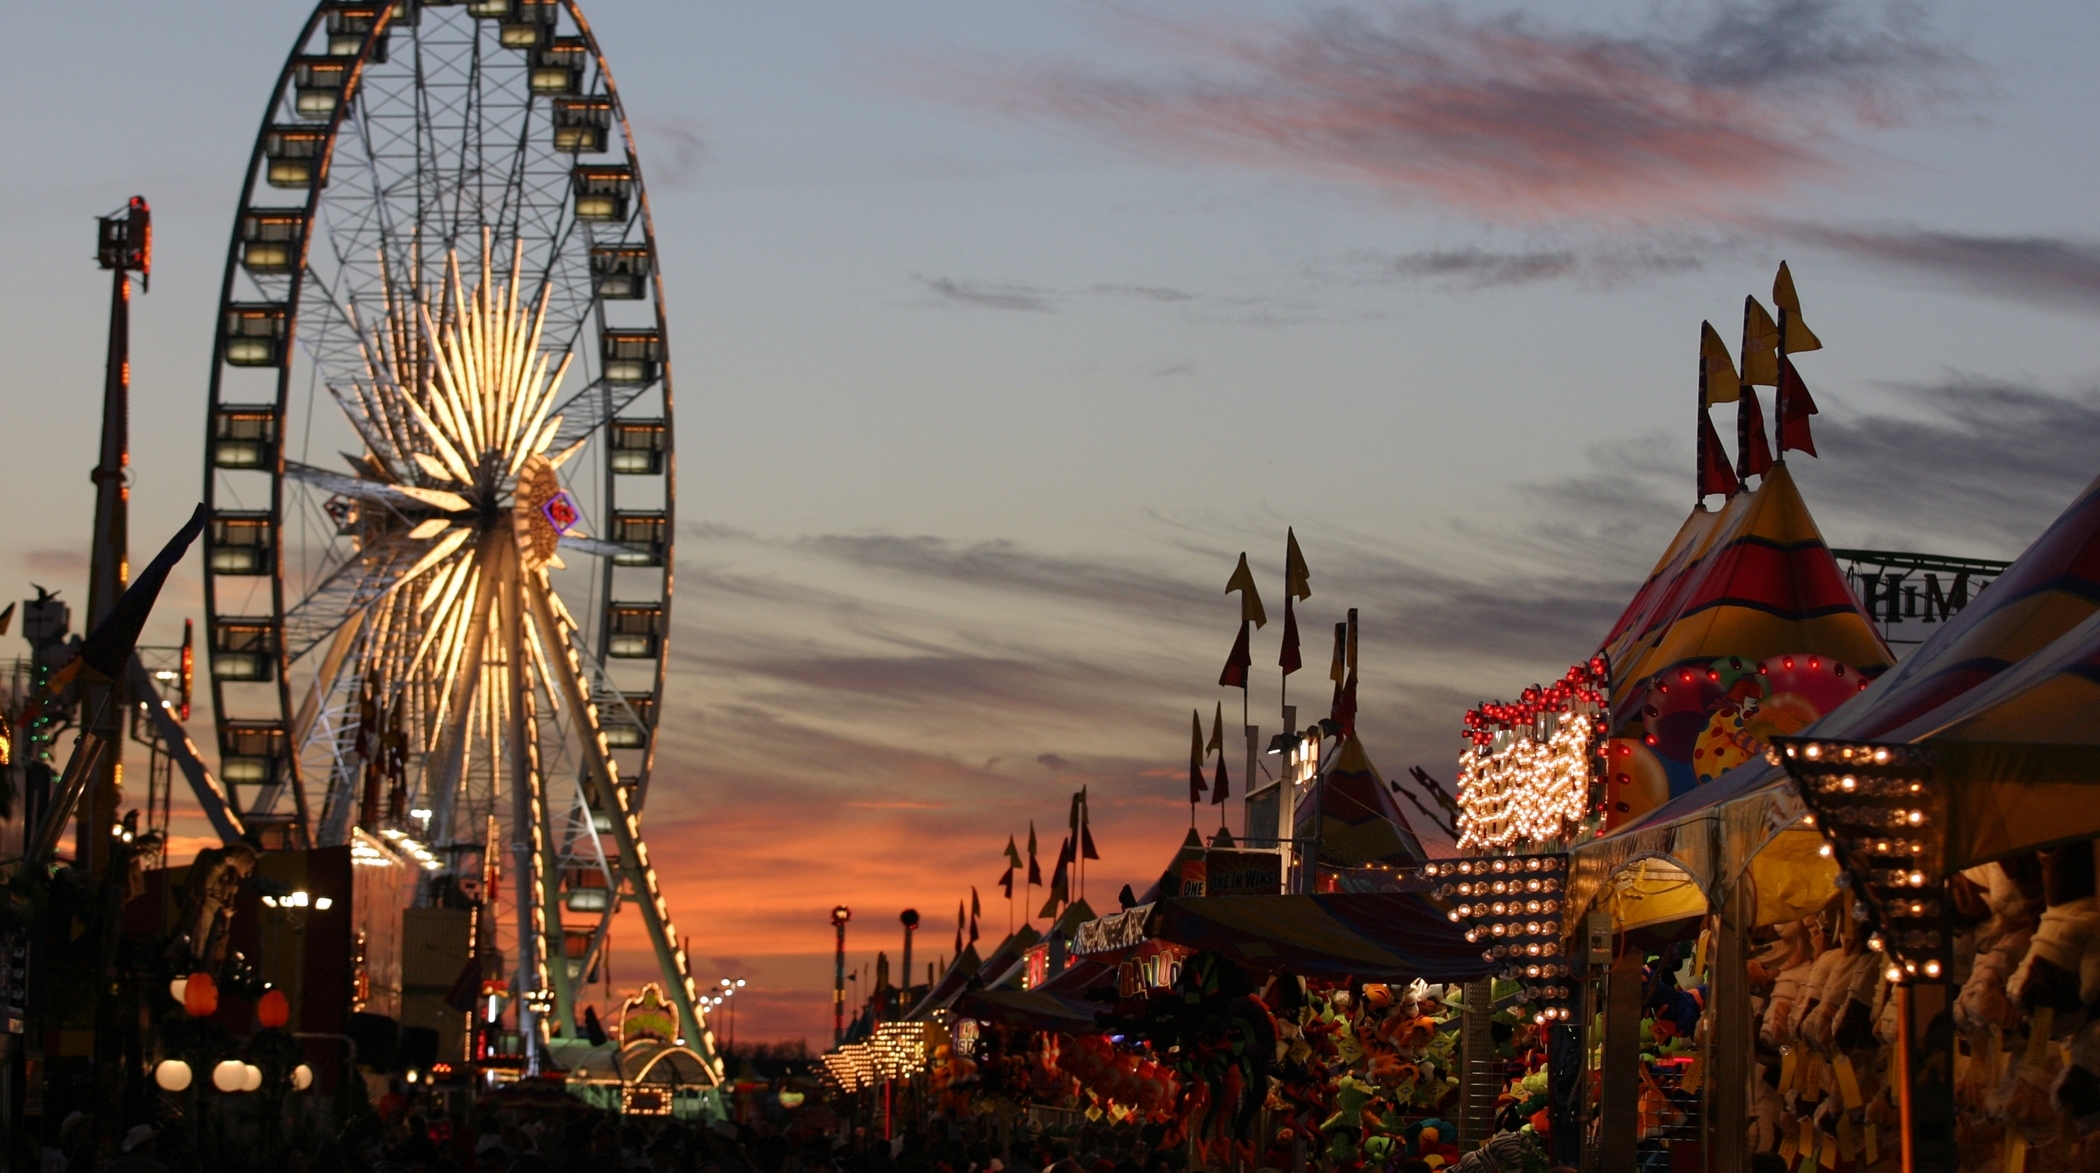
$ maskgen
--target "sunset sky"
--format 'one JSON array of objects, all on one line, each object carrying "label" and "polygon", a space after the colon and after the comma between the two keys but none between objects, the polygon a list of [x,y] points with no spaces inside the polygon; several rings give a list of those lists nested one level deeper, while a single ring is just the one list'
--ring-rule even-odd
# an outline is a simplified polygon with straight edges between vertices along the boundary
[{"label": "sunset sky", "polygon": [[[1089,787],[1102,856],[1087,885],[1096,907],[1155,876],[1189,823],[1181,783],[1190,708],[1210,714],[1237,613],[1220,588],[1244,549],[1279,617],[1285,528],[1294,525],[1313,573],[1301,699],[1322,703],[1326,625],[1361,608],[1365,742],[1389,778],[1417,763],[1448,780],[1464,708],[1518,691],[1591,651],[1692,502],[1693,359],[1702,318],[1733,340],[1744,293],[1765,297],[1784,257],[1826,349],[1799,361],[1823,411],[1797,478],[1830,543],[2009,558],[2100,468],[2100,70],[2100,6],[2053,1],[1438,4],[787,2],[760,5],[596,0],[586,6],[632,116],[655,214],[679,377],[680,527],[670,692],[646,831],[702,978],[747,977],[738,1038],[829,1040],[830,906],[853,906],[852,964],[897,946],[899,908],[925,913],[920,956],[947,951],[955,902],[976,884],[993,941],[1006,931],[999,851],[1033,819],[1054,854],[1070,791]],[[203,6],[132,3],[28,5],[12,13],[0,194],[0,337],[11,353],[0,575],[20,598],[33,580],[82,601],[107,285],[92,259],[91,220],[139,192],[155,207],[156,274],[134,311],[134,560],[141,560],[198,500],[214,302],[242,167],[302,7],[248,0]],[[202,603],[196,557],[171,582],[147,639],[170,642]],[[1276,729],[1276,623],[1256,637],[1255,721]],[[646,977],[639,925],[621,920],[616,982]]]}]

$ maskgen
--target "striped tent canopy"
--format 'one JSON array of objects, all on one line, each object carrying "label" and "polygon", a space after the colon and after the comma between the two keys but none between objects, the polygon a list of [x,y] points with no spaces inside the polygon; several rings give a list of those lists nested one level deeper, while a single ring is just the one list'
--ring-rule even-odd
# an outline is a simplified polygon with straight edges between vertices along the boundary
[{"label": "striped tent canopy", "polygon": [[[2100,719],[2100,479],[2095,479],[2004,573],[1903,661],[1802,734],[1841,740],[1928,742],[1936,748],[1942,778],[1965,777],[1974,784],[1961,788],[1979,804],[1971,815],[1953,821],[1974,834],[1968,846],[1954,845],[1950,858],[1989,859],[2012,844],[2035,845],[2033,833],[2074,838],[2091,835],[2085,821],[2100,814],[2084,788],[2062,793],[2048,790],[2066,769],[2100,779],[2100,767],[2083,761]],[[1785,801],[1785,770],[1756,759],[1615,828],[1595,845],[1601,850],[1691,824],[1724,807],[1755,813]],[[2019,810],[2037,810],[2045,825],[2028,828]]]},{"label": "striped tent canopy", "polygon": [[1909,740],[1893,736],[2058,640],[2100,610],[2100,479],[2095,479],[2005,572],[1897,667],[1880,678],[1856,700],[1815,726],[1815,734],[1834,738]]},{"label": "striped tent canopy", "polygon": [[1323,867],[1360,868],[1368,865],[1413,866],[1428,858],[1415,832],[1396,804],[1391,790],[1369,758],[1359,738],[1352,731],[1331,754],[1315,785],[1300,799],[1294,822],[1294,835],[1301,840],[1318,838],[1318,863]]},{"label": "striped tent canopy", "polygon": [[[1755,490],[1736,494],[1717,513],[1696,509],[1601,647],[1612,671],[1609,725],[1613,734],[1606,800],[1606,825],[1617,829],[1690,792],[1754,752],[1762,732],[1749,699],[1761,696],[1765,717],[1779,719],[1782,732],[1792,732],[1831,711],[1859,686],[1888,669],[1895,658],[1847,585],[1787,467],[1778,465]],[[1831,679],[1809,682],[1810,669]]]},{"label": "striped tent canopy", "polygon": [[1648,682],[1660,673],[1729,656],[1755,662],[1783,654],[1822,655],[1873,677],[1895,661],[1871,620],[1849,589],[1786,465],[1777,465],[1756,490],[1735,495],[1718,513],[1696,510],[1603,645],[1613,675],[1613,725],[1623,724]]}]

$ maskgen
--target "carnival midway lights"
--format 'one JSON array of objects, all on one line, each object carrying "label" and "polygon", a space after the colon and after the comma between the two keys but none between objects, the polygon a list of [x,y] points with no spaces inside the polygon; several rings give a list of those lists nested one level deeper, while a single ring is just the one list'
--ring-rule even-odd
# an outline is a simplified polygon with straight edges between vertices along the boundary
[{"label": "carnival midway lights", "polygon": [[[1555,679],[1465,713],[1453,787],[1416,767],[1414,787],[1383,779],[1357,729],[1357,613],[1337,626],[1327,716],[1308,725],[1289,701],[1312,576],[1294,533],[1286,535],[1278,733],[1225,724],[1231,688],[1249,715],[1254,635],[1268,620],[1245,554],[1225,587],[1238,598],[1238,633],[1218,682],[1229,697],[1191,718],[1190,828],[1155,883],[1097,914],[1073,879],[1092,851],[1082,790],[1055,858],[1007,843],[1000,884],[1045,900],[1036,917],[984,952],[961,941],[943,972],[878,979],[822,1066],[841,1111],[881,1136],[917,1136],[928,1119],[1032,1160],[1052,1137],[1084,1158],[1167,1152],[1193,1169],[1428,1168],[1898,1171],[2087,1168],[2100,1153],[2100,927],[2094,895],[2100,590],[2100,488],[2089,489],[2015,562],[1826,546],[1786,463],[1815,455],[1813,397],[1794,357],[1821,348],[1783,264],[1767,306],[1747,297],[1739,350],[1701,324],[1694,508],[1593,653]],[[1882,627],[1918,616],[1928,636],[1899,659]],[[1730,454],[1709,412],[1732,404],[1738,441]],[[1451,840],[1425,850],[1415,819]]]},{"label": "carnival midway lights", "polygon": [[[1359,709],[1365,626],[1408,622],[1336,606],[1325,679],[1306,692],[1315,574],[1291,528],[1274,563],[1240,554],[1218,600],[1223,668],[1189,698],[1189,762],[1159,763],[1190,816],[1133,883],[1105,892],[1087,785],[1025,824],[985,831],[985,873],[940,902],[898,912],[899,950],[849,970],[847,903],[831,906],[833,1039],[816,1059],[739,1048],[727,1024],[756,985],[737,961],[698,982],[643,833],[667,663],[676,510],[672,376],[661,263],[628,116],[591,28],[570,0],[326,2],[307,15],[272,89],[240,187],[212,332],[202,504],[134,575],[129,555],[130,322],[153,268],[153,216],[143,196],[98,219],[96,259],[112,286],[85,614],[44,588],[18,608],[32,654],[11,673],[1,750],[20,806],[0,901],[0,1119],[7,1168],[508,1167],[537,1158],[781,1171],[790,1152],[864,1173],[1046,1164],[1303,1173],[1595,1170],[2051,1173],[2100,1167],[2100,801],[2100,481],[2011,561],[1828,547],[1788,464],[1818,457],[1804,356],[1820,350],[1788,267],[1742,305],[1740,341],[1699,326],[1692,507],[1617,618],[1564,674],[1465,712],[1449,765],[1387,777]],[[164,583],[201,546],[209,732],[190,729],[198,647],[139,643]],[[615,993],[611,932],[623,907],[648,941],[649,972]],[[181,785],[216,840],[181,861],[169,812]],[[1261,576],[1281,568],[1281,624],[1270,634]],[[1887,633],[1914,616],[1933,626],[1914,646]],[[150,751],[126,792],[125,740]]]}]

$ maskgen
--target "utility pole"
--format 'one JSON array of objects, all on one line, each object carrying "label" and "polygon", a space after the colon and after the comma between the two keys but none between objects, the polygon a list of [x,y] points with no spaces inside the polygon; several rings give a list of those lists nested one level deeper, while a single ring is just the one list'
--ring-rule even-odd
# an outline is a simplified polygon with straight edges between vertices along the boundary
[{"label": "utility pole", "polygon": [[[98,264],[113,275],[99,460],[90,476],[96,487],[86,630],[90,631],[112,610],[128,583],[128,441],[130,273],[140,273],[142,291],[150,282],[151,244],[150,209],[144,197],[133,196],[122,210],[98,220]],[[100,733],[106,748],[85,788],[78,816],[75,865],[100,876],[111,858],[110,841],[122,804],[122,737],[128,709],[122,676],[114,681],[82,681],[80,711],[90,734]]]}]

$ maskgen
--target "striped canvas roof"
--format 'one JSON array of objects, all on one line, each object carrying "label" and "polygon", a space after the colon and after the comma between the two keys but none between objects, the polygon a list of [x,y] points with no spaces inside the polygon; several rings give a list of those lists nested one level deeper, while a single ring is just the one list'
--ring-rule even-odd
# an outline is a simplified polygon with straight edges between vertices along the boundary
[{"label": "striped canvas roof", "polygon": [[1849,588],[1785,465],[1777,465],[1756,490],[1736,495],[1718,512],[1695,511],[1605,644],[1613,679],[1612,713],[1615,728],[1629,718],[1654,675],[1685,665],[1704,667],[1720,657],[1735,656],[1749,662],[1792,653],[1832,658],[1870,676],[1884,672],[1895,659]]}]

